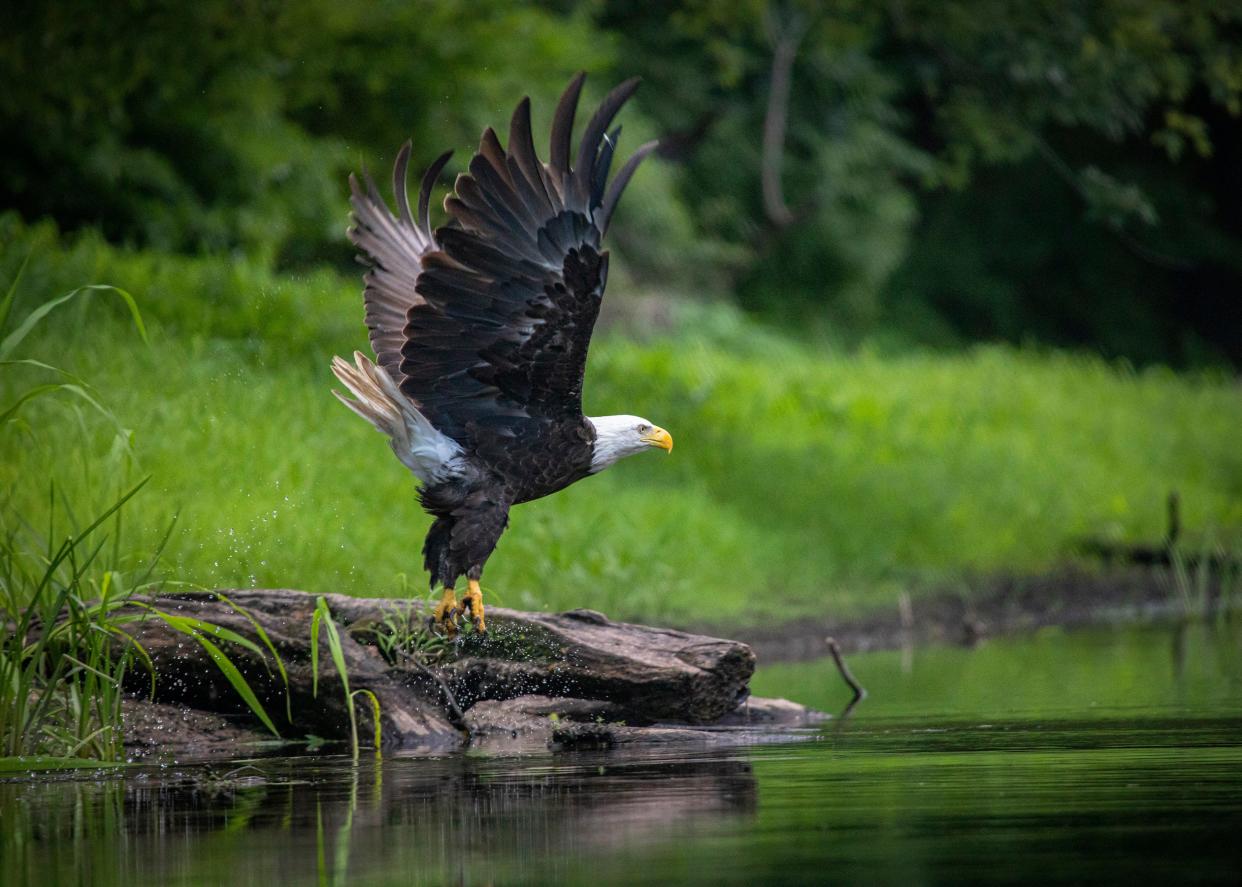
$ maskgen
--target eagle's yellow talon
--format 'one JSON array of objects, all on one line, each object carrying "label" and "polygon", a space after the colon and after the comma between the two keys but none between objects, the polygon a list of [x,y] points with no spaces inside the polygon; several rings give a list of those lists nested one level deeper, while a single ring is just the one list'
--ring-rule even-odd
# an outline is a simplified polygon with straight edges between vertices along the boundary
[{"label": "eagle's yellow talon", "polygon": [[482,634],[486,634],[486,626],[484,613],[483,594],[478,580],[469,580],[467,592],[463,596],[459,610],[463,614],[471,617],[476,631]]},{"label": "eagle's yellow talon", "polygon": [[454,588],[445,587],[442,597],[429,620],[429,623],[433,629],[438,629],[447,636],[454,636],[457,632],[457,625],[454,617],[458,610],[458,606]]}]

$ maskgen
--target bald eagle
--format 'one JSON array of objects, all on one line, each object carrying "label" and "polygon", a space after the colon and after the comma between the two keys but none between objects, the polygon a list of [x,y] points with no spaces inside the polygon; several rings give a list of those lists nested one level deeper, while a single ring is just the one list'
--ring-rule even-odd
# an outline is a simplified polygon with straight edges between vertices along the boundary
[{"label": "bald eagle", "polygon": [[[442,633],[455,634],[459,617],[468,617],[480,633],[486,631],[480,577],[507,524],[511,506],[552,494],[631,455],[654,448],[672,451],[670,434],[646,419],[631,415],[587,417],[582,412],[582,389],[588,349],[606,283],[609,253],[600,246],[620,196],[642,160],[657,147],[654,141],[641,146],[609,183],[609,173],[620,130],[607,131],[617,113],[637,89],[637,78],[624,82],[607,95],[586,126],[571,166],[573,119],[585,76],[579,73],[564,92],[553,116],[548,163],[539,161],[532,140],[529,97],[521,100],[511,118],[507,153],[492,128],[484,129],[478,150],[443,204],[450,221],[433,232],[429,222],[430,193],[451,152],[441,155],[423,175],[416,216],[411,212],[405,182],[411,147],[407,141],[396,157],[393,178],[398,214],[394,216],[368,176],[364,187],[351,175],[352,237],[368,270],[364,278],[365,320],[376,361],[356,351],[354,365],[335,357],[332,371],[354,397],[333,392],[352,410],[387,436],[397,458],[418,478],[420,503],[434,518],[422,550],[432,589],[444,589],[431,621]],[[459,605],[454,588],[464,574],[469,586]]]}]

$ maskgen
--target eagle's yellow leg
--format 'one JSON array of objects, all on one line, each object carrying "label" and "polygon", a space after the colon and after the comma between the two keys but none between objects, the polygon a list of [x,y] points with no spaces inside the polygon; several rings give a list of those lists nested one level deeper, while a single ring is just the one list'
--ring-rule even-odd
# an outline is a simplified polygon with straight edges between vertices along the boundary
[{"label": "eagle's yellow leg", "polygon": [[454,617],[459,610],[454,588],[446,586],[443,590],[442,598],[434,611],[430,621],[433,628],[437,628],[447,635],[451,636],[457,634],[457,625]]},{"label": "eagle's yellow leg", "polygon": [[486,626],[484,613],[483,594],[478,580],[470,579],[468,583],[468,589],[462,599],[460,610],[463,614],[471,617],[476,630],[480,633],[486,633]]}]

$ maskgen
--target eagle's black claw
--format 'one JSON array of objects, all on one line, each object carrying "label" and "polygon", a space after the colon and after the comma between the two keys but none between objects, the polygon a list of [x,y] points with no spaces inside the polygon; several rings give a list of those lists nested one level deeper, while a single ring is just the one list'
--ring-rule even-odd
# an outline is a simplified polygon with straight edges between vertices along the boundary
[{"label": "eagle's black claw", "polygon": [[444,616],[443,620],[439,620],[434,616],[429,617],[427,621],[428,629],[431,634],[440,637],[447,637],[451,638],[457,635],[459,626],[455,612],[451,611]]}]

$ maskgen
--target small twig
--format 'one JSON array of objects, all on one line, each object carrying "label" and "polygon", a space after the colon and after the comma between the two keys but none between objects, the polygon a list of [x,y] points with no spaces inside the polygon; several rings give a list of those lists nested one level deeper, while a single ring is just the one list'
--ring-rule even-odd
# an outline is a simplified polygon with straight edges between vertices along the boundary
[{"label": "small twig", "polygon": [[898,605],[899,617],[902,630],[906,632],[912,631],[914,627],[914,618],[911,598],[908,591],[902,590],[898,596]]},{"label": "small twig", "polygon": [[1174,490],[1169,493],[1167,500],[1167,532],[1165,540],[1165,548],[1171,551],[1177,542],[1181,531],[1180,510],[1180,496],[1178,490]]},{"label": "small twig", "polygon": [[454,695],[441,676],[415,658],[411,656],[407,662],[433,681],[438,687],[442,695],[442,702],[445,708],[450,724],[468,736],[470,732],[463,713],[456,700]]},{"label": "small twig", "polygon": [[851,702],[842,716],[844,717],[853,706],[866,697],[866,691],[852,674],[845,661],[835,638],[829,636],[826,641],[830,654],[842,678],[851,689],[854,695]]},{"label": "small twig", "polygon": [[[1197,267],[1196,263],[1163,253],[1145,245],[1135,236],[1122,228],[1105,226],[1105,230],[1109,231],[1123,246],[1140,259],[1163,269],[1173,271],[1192,271]],[[1044,138],[1036,133],[1031,133],[1037,151],[1053,170],[1075,193],[1085,204],[1089,204],[1089,195],[1080,177]]]}]

